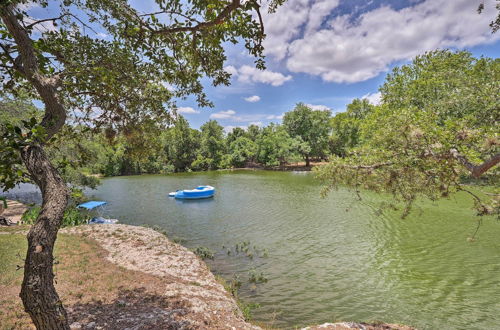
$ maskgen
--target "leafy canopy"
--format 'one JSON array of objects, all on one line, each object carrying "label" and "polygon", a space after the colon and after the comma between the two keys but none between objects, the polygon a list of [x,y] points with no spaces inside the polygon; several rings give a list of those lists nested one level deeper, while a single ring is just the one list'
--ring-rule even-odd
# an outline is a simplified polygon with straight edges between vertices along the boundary
[{"label": "leafy canopy", "polygon": [[307,160],[309,156],[318,157],[325,157],[328,146],[328,136],[330,131],[329,122],[331,114],[331,111],[327,110],[314,110],[302,103],[298,103],[292,111],[285,113],[283,120],[283,124],[291,137],[298,138],[303,142],[300,152]]},{"label": "leafy canopy", "polygon": [[389,193],[398,201],[405,203],[404,216],[409,212],[414,201],[420,197],[434,200],[464,189],[473,195],[479,216],[499,211],[498,193],[481,197],[470,191],[462,184],[466,178],[480,177],[492,184],[498,184],[499,172],[497,166],[500,150],[499,130],[500,110],[500,59],[476,58],[466,51],[454,52],[445,50],[430,52],[415,58],[411,64],[396,68],[389,74],[381,87],[382,103],[360,123],[360,145],[349,150],[345,158],[333,157],[328,165],[319,171],[319,176],[329,184],[327,190],[340,185]]}]

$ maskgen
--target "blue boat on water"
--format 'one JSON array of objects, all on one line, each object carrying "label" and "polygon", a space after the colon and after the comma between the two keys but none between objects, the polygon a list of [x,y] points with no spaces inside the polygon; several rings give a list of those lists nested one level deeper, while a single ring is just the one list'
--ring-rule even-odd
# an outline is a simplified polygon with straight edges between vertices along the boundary
[{"label": "blue boat on water", "polygon": [[169,197],[174,197],[177,199],[204,199],[213,197],[215,193],[215,188],[211,186],[205,185],[207,186],[199,186],[193,189],[179,190],[178,191],[169,193]]},{"label": "blue boat on water", "polygon": [[[82,209],[88,211],[95,211],[99,212],[104,208],[102,207],[108,203],[104,201],[90,201],[78,205],[77,208]],[[118,222],[118,220],[116,219],[110,219],[104,218],[101,216],[96,216],[88,220],[88,224],[114,224]]]}]

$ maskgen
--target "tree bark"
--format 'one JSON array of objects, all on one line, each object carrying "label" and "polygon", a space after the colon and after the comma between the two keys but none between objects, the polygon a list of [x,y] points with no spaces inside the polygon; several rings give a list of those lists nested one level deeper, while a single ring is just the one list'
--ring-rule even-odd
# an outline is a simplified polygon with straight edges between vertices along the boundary
[{"label": "tree bark", "polygon": [[470,171],[472,176],[475,178],[479,178],[483,174],[500,163],[500,153],[494,155],[489,159],[478,165],[471,163],[466,157],[462,155],[455,149],[451,149],[450,154],[462,164],[466,168]]},{"label": "tree bark", "polygon": [[24,148],[21,152],[22,158],[33,180],[40,187],[43,199],[42,209],[35,223],[31,228],[27,236],[28,240],[28,247],[24,269],[24,277],[20,296],[23,302],[25,309],[30,315],[37,329],[70,329],[66,312],[54,286],[53,261],[53,253],[54,245],[68,200],[68,191],[66,186],[56,169],[51,164],[41,146],[35,145]]},{"label": "tree bark", "polygon": [[[24,276],[20,296],[25,307],[37,329],[70,329],[66,312],[54,286],[53,261],[53,251],[55,242],[68,200],[68,189],[56,169],[52,166],[41,145],[37,144],[32,144],[20,150],[21,157],[32,179],[40,188],[43,200],[41,212],[28,234],[28,247],[24,269]],[[36,51],[29,34],[21,24],[15,8],[15,4],[11,3],[0,6],[0,14],[3,22],[15,41],[19,54],[13,64],[17,71],[27,79],[37,91],[45,106],[45,113],[41,125],[46,128],[47,140],[62,129],[66,119],[66,110],[58,96],[57,89],[59,82],[58,77],[45,75],[40,71]]]},{"label": "tree bark", "polygon": [[306,163],[306,167],[309,167],[310,165],[310,160],[309,155],[306,155],[305,158]]}]

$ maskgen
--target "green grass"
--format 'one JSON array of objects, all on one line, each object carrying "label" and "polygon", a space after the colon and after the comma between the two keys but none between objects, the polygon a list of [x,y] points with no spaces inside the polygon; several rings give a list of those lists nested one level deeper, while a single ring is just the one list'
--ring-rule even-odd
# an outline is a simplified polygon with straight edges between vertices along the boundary
[{"label": "green grass", "polygon": [[[0,234],[0,285],[10,286],[11,285],[20,285],[20,275],[22,275],[22,268],[18,270],[18,265],[22,266],[24,262],[25,254],[27,247],[26,236],[19,234]],[[4,230],[2,227],[2,233]]]}]

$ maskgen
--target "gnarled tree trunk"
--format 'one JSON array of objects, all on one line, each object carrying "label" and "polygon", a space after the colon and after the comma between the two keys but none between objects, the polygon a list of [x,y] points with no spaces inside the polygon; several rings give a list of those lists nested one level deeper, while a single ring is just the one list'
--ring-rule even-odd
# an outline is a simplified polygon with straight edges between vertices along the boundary
[{"label": "gnarled tree trunk", "polygon": [[24,277],[20,296],[26,310],[30,315],[37,329],[69,329],[67,314],[57,293],[54,286],[53,261],[53,251],[54,245],[68,199],[68,191],[62,179],[50,162],[41,146],[34,145],[24,148],[21,153],[22,158],[29,172],[36,184],[40,187],[43,199],[42,209],[35,223],[31,228],[27,236],[28,240],[28,247],[24,269]]},{"label": "gnarled tree trunk", "polygon": [[[41,145],[37,144],[31,144],[20,150],[22,159],[32,179],[40,187],[43,200],[42,209],[35,223],[31,228],[28,234],[28,248],[25,263],[24,278],[20,295],[26,310],[30,315],[37,329],[69,329],[67,314],[57,293],[54,286],[53,261],[53,251],[56,238],[68,200],[68,191],[66,186],[56,169],[52,166]],[[49,76],[40,71],[36,52],[29,34],[20,22],[15,7],[15,2],[0,3],[0,15],[3,22],[16,43],[19,55],[12,62],[13,67],[31,83],[38,93],[45,106],[45,113],[41,124],[46,130],[46,139],[50,138],[62,128],[66,119],[66,111],[58,96],[57,89],[59,82],[58,76]]]}]

